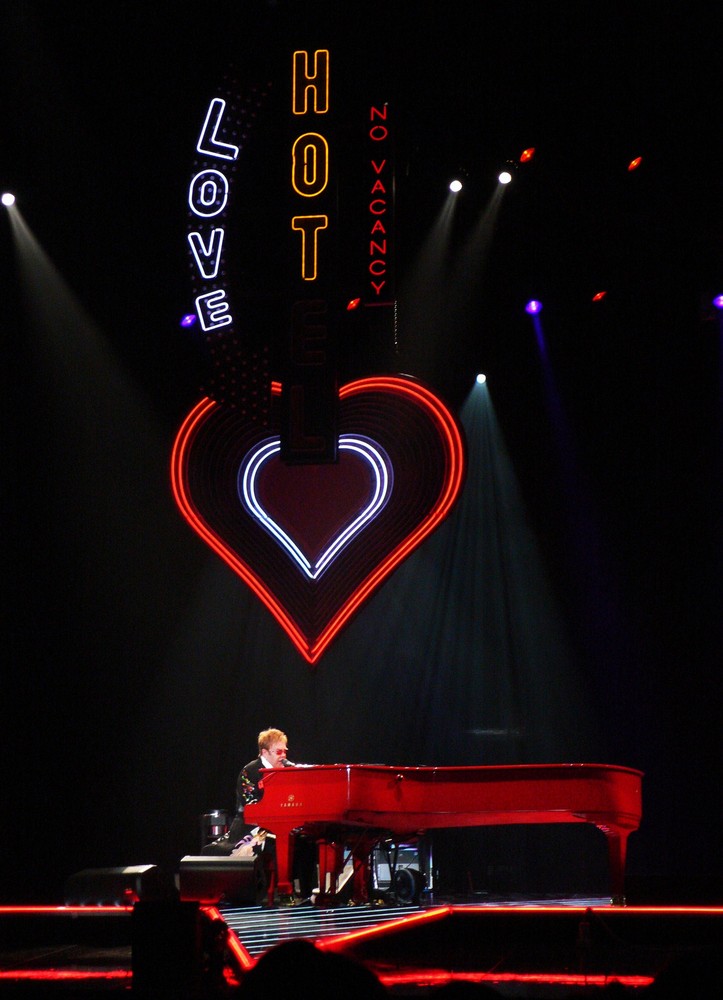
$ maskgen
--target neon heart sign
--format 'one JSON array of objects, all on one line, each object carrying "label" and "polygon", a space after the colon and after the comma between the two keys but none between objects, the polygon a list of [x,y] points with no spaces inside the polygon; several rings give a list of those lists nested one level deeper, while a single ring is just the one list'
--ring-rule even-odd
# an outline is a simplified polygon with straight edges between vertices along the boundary
[{"label": "neon heart sign", "polygon": [[[235,409],[205,397],[192,408],[178,432],[171,459],[171,481],[176,504],[192,528],[258,596],[308,663],[316,663],[339,632],[403,560],[420,545],[450,512],[462,488],[465,466],[463,437],[454,415],[426,386],[403,376],[380,376],[354,381],[340,388],[340,455],[336,465],[284,467],[278,456],[276,435],[246,419]],[[279,383],[273,383],[271,423],[278,422]]]},{"label": "neon heart sign", "polygon": [[368,464],[373,485],[366,503],[349,521],[325,549],[312,560],[304,553],[296,542],[268,511],[257,494],[257,482],[264,464],[271,458],[280,454],[281,444],[278,436],[263,442],[247,456],[239,473],[239,496],[246,508],[260,523],[288,552],[290,556],[310,579],[317,579],[353,538],[385,505],[390,494],[393,478],[391,464],[384,451],[369,440],[362,437],[348,434],[340,437],[338,444],[340,452],[361,455]]}]

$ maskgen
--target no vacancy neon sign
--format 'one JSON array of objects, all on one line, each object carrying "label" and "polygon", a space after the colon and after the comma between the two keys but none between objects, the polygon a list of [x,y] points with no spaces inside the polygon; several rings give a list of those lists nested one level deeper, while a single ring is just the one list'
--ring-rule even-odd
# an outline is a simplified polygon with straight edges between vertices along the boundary
[{"label": "no vacancy neon sign", "polygon": [[[372,375],[338,386],[333,347],[333,248],[342,238],[335,210],[339,195],[334,163],[333,130],[327,119],[333,103],[330,51],[296,51],[291,56],[287,192],[289,272],[279,275],[279,293],[288,304],[288,354],[281,379],[271,380],[262,364],[246,395],[264,395],[263,407],[209,392],[193,406],[178,431],[171,458],[171,483],[177,506],[193,530],[252,589],[308,663],[316,663],[337,635],[388,576],[446,518],[460,492],[464,476],[464,442],[456,419],[430,388],[401,375]],[[225,277],[233,171],[243,148],[223,97],[211,99],[200,127],[196,152],[203,158],[188,187],[189,251],[198,290],[194,306],[206,339],[244,337]],[[363,127],[372,146],[366,214],[368,223],[367,304],[380,306],[391,291],[391,176],[384,146],[390,136],[386,105],[371,107]]]}]

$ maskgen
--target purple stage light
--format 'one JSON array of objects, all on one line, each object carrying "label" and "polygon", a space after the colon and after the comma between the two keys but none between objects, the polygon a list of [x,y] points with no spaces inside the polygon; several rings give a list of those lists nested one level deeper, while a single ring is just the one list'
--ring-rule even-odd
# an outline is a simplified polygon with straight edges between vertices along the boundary
[{"label": "purple stage light", "polygon": [[536,300],[530,300],[525,307],[526,312],[531,315],[535,315],[541,312],[542,308],[542,303]]},{"label": "purple stage light", "polygon": [[712,301],[713,306],[717,309],[723,309],[723,295],[717,295]]},{"label": "purple stage light", "polygon": [[191,326],[195,323],[197,318],[196,314],[187,314],[181,319],[180,324],[181,326],[186,328]]}]

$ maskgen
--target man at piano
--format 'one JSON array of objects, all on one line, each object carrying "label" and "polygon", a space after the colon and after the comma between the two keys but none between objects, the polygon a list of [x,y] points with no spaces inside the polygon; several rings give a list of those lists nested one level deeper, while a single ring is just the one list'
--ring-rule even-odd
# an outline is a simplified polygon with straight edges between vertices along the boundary
[{"label": "man at piano", "polygon": [[[255,854],[262,857],[267,873],[273,871],[275,864],[275,835],[245,822],[244,807],[249,804],[259,802],[263,796],[263,770],[297,766],[287,759],[288,738],[284,732],[275,728],[268,728],[258,734],[258,756],[244,766],[238,776],[236,788],[236,813],[228,831],[222,836],[203,848],[201,854],[249,856]],[[315,865],[313,845],[301,838],[297,838],[297,844],[295,872],[299,881],[299,893],[302,900],[310,897],[314,887]]]}]

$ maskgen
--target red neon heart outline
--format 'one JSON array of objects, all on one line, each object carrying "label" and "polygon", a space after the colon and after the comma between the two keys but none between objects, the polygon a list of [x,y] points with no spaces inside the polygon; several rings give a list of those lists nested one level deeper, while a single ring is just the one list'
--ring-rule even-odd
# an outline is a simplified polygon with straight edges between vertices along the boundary
[{"label": "red neon heart outline", "polygon": [[[465,472],[465,453],[463,440],[458,424],[450,411],[429,389],[415,381],[397,376],[381,376],[360,379],[339,388],[339,399],[374,391],[403,395],[426,410],[434,422],[445,452],[446,466],[443,486],[433,507],[412,531],[388,553],[357,587],[327,623],[312,644],[284,606],[259,575],[232,550],[206,522],[191,499],[186,472],[186,459],[194,434],[208,416],[220,404],[207,397],[199,401],[186,417],[176,437],[171,455],[171,481],[174,497],[181,512],[191,527],[251,589],[274,616],[303,657],[311,664],[316,663],[337,634],[375,590],[393,571],[448,515],[461,491]],[[280,395],[282,385],[273,382],[272,393]]]}]

